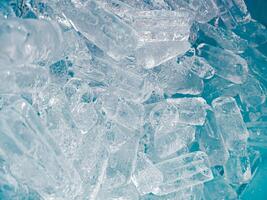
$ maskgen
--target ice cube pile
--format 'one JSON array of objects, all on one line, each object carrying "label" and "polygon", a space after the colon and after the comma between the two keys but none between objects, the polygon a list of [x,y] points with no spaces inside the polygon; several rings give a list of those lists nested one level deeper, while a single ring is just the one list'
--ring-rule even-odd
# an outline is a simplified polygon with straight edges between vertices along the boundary
[{"label": "ice cube pile", "polygon": [[0,6],[0,199],[9,200],[41,199],[46,200],[205,200],[238,199],[257,171],[260,155],[255,147],[267,147],[267,106],[266,97],[267,75],[267,53],[259,48],[267,42],[267,29],[251,17],[243,0],[1,0]]}]

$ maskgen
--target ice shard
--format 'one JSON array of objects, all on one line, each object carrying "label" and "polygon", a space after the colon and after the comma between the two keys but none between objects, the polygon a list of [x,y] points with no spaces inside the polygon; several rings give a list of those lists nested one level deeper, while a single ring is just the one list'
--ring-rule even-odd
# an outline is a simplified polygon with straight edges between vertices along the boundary
[{"label": "ice shard", "polygon": [[267,135],[266,133],[267,127],[267,123],[264,121],[257,121],[255,122],[250,122],[246,123],[247,127],[248,127],[249,133],[248,143],[252,146],[256,146],[266,148]]},{"label": "ice shard", "polygon": [[136,166],[135,170],[132,176],[132,180],[140,194],[143,195],[152,192],[157,191],[159,186],[163,181],[163,175],[161,171],[143,154],[139,153],[137,157]]},{"label": "ice shard", "polygon": [[196,125],[203,125],[205,121],[206,115],[206,109],[208,109],[208,106],[205,100],[202,98],[196,97],[198,98],[185,98],[169,99],[165,102],[160,103],[153,108],[150,114],[150,120],[151,124],[155,127],[156,131],[161,132],[169,132],[175,129],[179,124]]},{"label": "ice shard", "polygon": [[78,7],[77,4],[73,4],[68,1],[59,1],[58,6],[64,14],[72,23],[76,30],[80,31],[87,39],[93,42],[102,49],[109,55],[113,58],[117,60],[128,55],[136,48],[138,43],[136,33],[132,28],[113,14],[103,9],[98,3],[93,0],[90,0],[83,4],[82,6]]},{"label": "ice shard", "polygon": [[[238,55],[233,53],[233,52],[209,45],[205,44],[200,44],[198,47],[198,53],[199,55],[204,57],[215,70],[215,74],[216,74],[221,77],[234,83],[239,84],[243,83],[246,81],[248,74],[248,65],[245,59],[244,59]],[[219,60],[221,62],[216,62]]]},{"label": "ice shard", "polygon": [[225,164],[229,157],[228,149],[225,146],[222,136],[218,130],[215,121],[213,113],[208,112],[208,117],[206,120],[204,125],[200,129],[196,137],[199,143],[200,147],[201,150],[206,152],[208,156],[209,160],[211,166],[220,166]]},{"label": "ice shard", "polygon": [[190,15],[191,14],[188,10],[180,9],[176,11],[157,10],[141,11],[133,11],[129,13],[131,16],[129,22],[133,28],[137,31],[140,41],[145,42],[151,42],[174,41],[180,41],[187,40],[189,36],[189,33],[192,19]]},{"label": "ice shard", "polygon": [[109,200],[119,199],[128,200],[139,200],[139,195],[135,187],[131,182],[130,184],[123,186],[122,187],[109,190],[105,189],[100,190],[100,191],[96,199],[99,200],[104,200],[102,199]]},{"label": "ice shard", "polygon": [[[74,168],[68,167],[69,163],[64,158],[56,145],[42,126],[36,114],[28,103],[24,101],[18,101],[1,111],[1,154],[8,162],[11,172],[16,179],[25,183],[36,190],[45,197],[49,198],[49,189],[55,195],[59,197],[64,196],[74,197],[80,190],[78,183],[80,180]],[[74,179],[70,178],[75,175]]]},{"label": "ice shard", "polygon": [[246,21],[250,18],[245,2],[242,0],[214,0],[214,2],[216,5],[218,9],[220,18],[221,18],[227,27],[231,29],[236,27],[239,23],[242,23]]},{"label": "ice shard", "polygon": [[45,20],[25,19],[0,19],[0,39],[1,43],[0,58],[0,66],[11,65],[17,65],[30,64],[34,63],[37,64],[42,62],[49,63],[56,60],[62,55],[62,49],[61,49],[63,41],[62,32],[59,26],[56,22],[52,21]]},{"label": "ice shard", "polygon": [[152,82],[159,85],[168,96],[171,96],[178,93],[179,94],[197,95],[201,94],[202,91],[204,86],[203,80],[198,76],[194,73],[192,72],[190,68],[182,63],[177,63],[177,59],[172,59],[154,68],[151,72],[151,82]]},{"label": "ice shard", "polygon": [[218,26],[217,27],[206,23],[207,24],[196,23],[192,26],[196,26],[193,28],[196,29],[197,32],[192,33],[195,34],[198,32],[200,32],[203,34],[207,37],[215,40],[217,44],[223,48],[237,53],[241,53],[245,51],[248,45],[248,42],[245,40],[239,37],[238,35],[231,31]]},{"label": "ice shard", "polygon": [[186,40],[181,40],[183,41],[166,41],[152,42],[146,43],[138,48],[135,52],[134,55],[137,64],[144,67],[144,68],[149,69],[153,68],[177,56],[182,54],[187,51],[190,47],[190,43]]},{"label": "ice shard", "polygon": [[209,21],[216,16],[218,11],[216,5],[215,5],[213,0],[203,0],[199,1],[195,0],[183,1],[169,0],[166,1],[170,6],[171,4],[171,8],[175,10],[181,8],[181,7],[184,8],[191,10],[195,14],[195,18],[197,22],[198,21],[202,23],[208,22]]},{"label": "ice shard", "polygon": [[195,138],[195,128],[191,126],[180,126],[182,125],[175,127],[174,129],[169,132],[162,131],[156,132],[155,137],[154,135],[155,150],[157,153],[159,157],[163,158],[168,156],[183,148],[184,148],[192,142]]},{"label": "ice shard", "polygon": [[[220,199],[230,199],[228,200],[234,199],[232,200],[237,199],[237,193],[225,179],[221,177],[218,177],[204,184],[204,191],[205,197],[207,200]],[[211,192],[212,191],[214,192]]]},{"label": "ice shard", "polygon": [[219,132],[220,132],[228,149],[230,150],[238,153],[238,152],[242,153],[242,152],[246,146],[247,139],[249,135],[249,133],[246,127],[244,122],[240,111],[234,98],[230,97],[219,97],[212,102],[212,106],[214,110],[214,113]]},{"label": "ice shard", "polygon": [[73,200],[187,200],[240,199],[250,186],[251,180],[255,177],[255,182],[260,176],[255,172],[261,172],[264,161],[264,150],[267,140],[266,132],[267,105],[266,101],[267,65],[266,53],[267,29],[257,21],[251,18],[244,0],[93,0],[16,1],[0,1],[0,80],[0,199]]},{"label": "ice shard", "polygon": [[137,158],[137,154],[139,139],[139,134],[137,134],[131,139],[123,145],[121,147],[119,150],[111,154],[109,158],[105,176],[105,179],[102,185],[106,188],[115,188],[119,186],[125,185],[130,182],[130,179],[133,172],[135,168]]},{"label": "ice shard", "polygon": [[247,183],[251,178],[251,170],[250,165],[249,158],[247,155],[241,156],[231,155],[230,153],[230,156],[227,162],[224,167],[225,169],[225,174],[226,180],[228,180],[231,184],[235,185],[239,185],[243,183]]},{"label": "ice shard", "polygon": [[182,155],[176,158],[170,159],[156,164],[156,167],[162,172],[163,176],[163,181],[160,185],[156,191],[152,192],[157,195],[162,195],[177,191],[196,185],[206,182],[213,179],[212,173],[209,167],[208,159],[207,155],[203,152],[194,152]]},{"label": "ice shard", "polygon": [[141,124],[143,120],[142,112],[143,110],[143,106],[139,104],[129,101],[128,101],[123,98],[121,98],[112,94],[105,94],[102,99],[103,99],[103,110],[106,114],[108,118],[113,120],[119,124],[120,124],[134,130],[139,129]]}]

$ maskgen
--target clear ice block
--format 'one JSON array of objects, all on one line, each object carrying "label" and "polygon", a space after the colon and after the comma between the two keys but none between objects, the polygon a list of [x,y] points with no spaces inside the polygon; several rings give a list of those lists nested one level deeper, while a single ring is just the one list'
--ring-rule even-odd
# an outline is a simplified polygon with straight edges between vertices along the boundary
[{"label": "clear ice block", "polygon": [[195,128],[192,126],[183,126],[179,125],[169,132],[161,131],[155,133],[154,140],[155,150],[157,154],[160,158],[163,158],[168,156],[184,148],[192,142],[195,138]]},{"label": "clear ice block", "polygon": [[[241,53],[244,52],[248,45],[248,42],[245,40],[241,38],[236,34],[230,30],[228,30],[218,26],[213,26],[209,24],[205,23],[207,24],[196,23],[194,29],[197,31],[201,31],[201,33],[204,33],[206,37],[210,38],[215,40],[217,44],[223,48],[237,53]],[[197,34],[197,32],[193,32],[193,34]]]},{"label": "clear ice block", "polygon": [[225,175],[226,180],[233,185],[240,185],[244,183],[248,183],[251,178],[251,171],[249,158],[247,155],[239,156],[234,155],[230,153],[230,156],[224,167]]},{"label": "clear ice block", "polygon": [[234,200],[238,198],[236,192],[226,180],[222,177],[218,177],[204,184],[204,189],[205,199],[209,200],[220,199]]},{"label": "clear ice block", "polygon": [[132,181],[141,195],[147,194],[149,193],[157,190],[159,185],[163,182],[163,175],[161,171],[157,168],[155,166],[146,156],[146,155],[142,153],[138,153],[137,158],[135,170],[132,176]]},{"label": "clear ice block", "polygon": [[147,69],[150,69],[155,67],[173,58],[186,52],[190,47],[190,43],[186,40],[181,40],[183,41],[168,41],[152,42],[146,43],[138,48],[134,53],[134,56],[138,65],[142,66]]},{"label": "clear ice block", "polygon": [[58,6],[64,14],[71,22],[75,28],[77,30],[83,34],[87,39],[93,42],[102,49],[109,55],[113,58],[117,60],[130,54],[137,46],[137,39],[136,32],[128,25],[113,14],[103,9],[98,3],[93,0],[90,0],[78,7],[68,1],[59,1]]},{"label": "clear ice block", "polygon": [[190,28],[192,19],[191,14],[188,10],[180,9],[176,11],[157,10],[153,10],[139,11],[134,10],[129,13],[131,15],[128,23],[137,31],[140,41],[145,42],[149,42],[172,41],[180,41],[187,40],[189,36]]},{"label": "clear ice block", "polygon": [[1,154],[8,162],[12,174],[17,180],[22,182],[37,190],[39,194],[44,197],[49,198],[53,196],[58,197],[69,197],[73,198],[80,192],[79,183],[81,181],[77,173],[64,158],[57,146],[47,133],[45,128],[42,125],[37,115],[29,104],[25,101],[19,100],[0,112],[1,118],[0,119],[1,128],[0,132],[1,136],[1,141],[0,150]]},{"label": "clear ice block", "polygon": [[249,133],[244,122],[240,111],[234,98],[230,97],[220,97],[213,100],[212,105],[214,112],[215,117],[217,126],[220,133],[221,134],[228,149],[237,153],[240,152],[241,154],[246,146],[247,140]]},{"label": "clear ice block", "polygon": [[[244,59],[238,55],[228,50],[223,49],[209,45],[205,44],[200,44],[198,47],[198,55],[204,57],[215,70],[215,74],[225,79],[237,84],[241,84],[245,82],[247,78],[248,74],[248,65],[245,59]],[[217,61],[219,60],[220,62]]]},{"label": "clear ice block", "polygon": [[131,183],[130,184],[117,188],[116,188],[109,190],[101,189],[96,199],[97,200],[113,200],[117,199],[126,200],[139,200],[139,195],[137,191],[135,186]]},{"label": "clear ice block", "polygon": [[206,111],[209,107],[204,99],[199,97],[194,98],[186,98],[168,99],[164,102],[159,103],[153,108],[150,114],[150,122],[155,129],[159,132],[169,132],[175,129],[179,124],[198,125],[203,125],[205,121],[206,115]]},{"label": "clear ice block", "polygon": [[15,66],[20,65],[36,63],[50,63],[58,59],[63,53],[61,48],[63,41],[62,32],[59,26],[56,22],[52,21],[45,20],[27,19],[0,19],[0,39],[1,43],[0,56],[0,66],[11,65]]},{"label": "clear ice block", "polygon": [[177,63],[177,59],[172,59],[162,64],[156,68],[152,71],[151,72],[151,81],[154,82],[159,85],[160,88],[162,88],[166,95],[171,96],[177,93],[180,94],[197,95],[201,94],[202,91],[204,86],[203,80],[201,78],[191,71],[191,68],[187,66],[182,63]]},{"label": "clear ice block", "polygon": [[116,187],[128,184],[130,181],[131,176],[134,170],[137,161],[137,153],[139,141],[139,135],[137,132],[137,135],[136,135],[124,144],[123,144],[119,150],[111,154],[108,163],[106,171],[104,183],[102,184],[104,188],[116,188]]},{"label": "clear ice block", "polygon": [[210,164],[210,166],[221,166],[225,164],[229,157],[229,154],[227,148],[226,148],[222,137],[220,133],[217,129],[215,121],[213,114],[209,112],[206,120],[204,125],[200,129],[196,136],[201,150],[206,152],[208,156]]},{"label": "clear ice block", "polygon": [[103,110],[106,114],[108,118],[113,120],[119,124],[127,127],[134,130],[139,129],[141,126],[143,119],[142,112],[143,114],[143,105],[128,101],[113,94],[109,94],[107,93],[102,97],[103,105]]},{"label": "clear ice block", "polygon": [[155,166],[162,172],[163,176],[163,181],[160,185],[156,191],[153,191],[154,194],[159,195],[164,195],[173,192],[177,191],[193,186],[212,180],[213,176],[211,171],[209,167],[208,158],[204,152],[198,151],[182,155],[176,158],[170,159],[156,164]]}]

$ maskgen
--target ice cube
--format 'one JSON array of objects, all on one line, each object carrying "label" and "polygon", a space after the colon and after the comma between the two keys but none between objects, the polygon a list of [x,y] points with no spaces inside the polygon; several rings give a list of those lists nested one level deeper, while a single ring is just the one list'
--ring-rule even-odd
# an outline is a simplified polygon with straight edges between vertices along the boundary
[{"label": "ice cube", "polygon": [[[200,55],[206,59],[209,63],[215,70],[215,74],[225,79],[237,84],[241,84],[245,82],[247,78],[248,74],[248,65],[245,59],[244,59],[238,55],[228,50],[223,49],[209,45],[205,44],[200,44],[198,47],[198,55]],[[220,62],[217,61],[219,60]]]},{"label": "ice cube", "polygon": [[0,51],[0,65],[14,65],[12,66],[27,64],[44,62],[45,63],[50,63],[55,60],[62,56],[62,49],[61,49],[63,41],[62,32],[59,26],[56,22],[52,21],[31,19],[0,19],[0,23],[1,29],[0,39],[2,47]]},{"label": "ice cube", "polygon": [[199,97],[194,98],[184,98],[168,99],[164,102],[158,104],[151,110],[150,117],[150,121],[152,125],[157,131],[164,132],[170,132],[171,130],[175,130],[175,128],[178,124],[199,125],[203,125],[205,121],[206,115],[206,109],[208,109],[208,105],[204,99]]},{"label": "ice cube", "polygon": [[208,116],[203,127],[201,127],[196,137],[199,143],[200,147],[201,150],[207,153],[209,160],[211,166],[220,166],[225,164],[229,157],[228,149],[226,148],[222,137],[220,133],[217,128],[214,117],[213,113],[209,112],[208,111]]},{"label": "ice cube", "polygon": [[161,171],[157,168],[155,166],[143,153],[139,153],[137,157],[136,165],[135,170],[132,176],[132,180],[136,187],[139,193],[142,195],[158,190],[158,186],[163,182],[163,175]]},{"label": "ice cube", "polygon": [[104,188],[114,188],[120,186],[125,185],[130,182],[130,179],[136,164],[138,146],[139,142],[139,134],[137,133],[134,137],[121,146],[119,150],[111,154],[108,163],[106,171],[105,178],[103,185]]},{"label": "ice cube", "polygon": [[201,94],[202,91],[204,86],[203,80],[196,75],[191,71],[190,67],[183,65],[183,63],[179,64],[178,64],[176,59],[172,59],[162,64],[156,68],[151,73],[152,78],[152,82],[156,82],[154,83],[157,84],[162,88],[166,95],[171,96],[177,93],[180,94],[197,95]]},{"label": "ice cube", "polygon": [[239,152],[242,153],[245,149],[246,144],[249,133],[244,122],[240,111],[234,98],[230,97],[219,97],[212,102],[212,106],[214,110],[214,113],[218,129],[221,134],[228,149],[233,151],[237,153]]},{"label": "ice cube", "polygon": [[64,14],[71,22],[77,31],[81,32],[87,39],[93,42],[102,49],[109,55],[113,58],[117,60],[124,57],[132,52],[137,46],[137,37],[135,32],[132,28],[117,17],[113,14],[106,11],[93,0],[85,2],[81,7],[75,7],[75,5],[67,1],[62,2],[57,5]]},{"label": "ice cube", "polygon": [[177,191],[196,185],[206,182],[213,179],[212,173],[209,167],[208,159],[207,155],[203,152],[198,151],[182,155],[176,158],[170,159],[156,164],[155,166],[160,170],[163,175],[163,181],[160,185],[156,191],[152,192],[157,195],[162,195]]},{"label": "ice cube", "polygon": [[161,131],[157,132],[156,133],[154,137],[155,149],[159,157],[162,158],[166,157],[180,150],[190,144],[195,138],[195,128],[191,126],[180,126],[182,125],[175,127],[175,129],[168,132]]}]

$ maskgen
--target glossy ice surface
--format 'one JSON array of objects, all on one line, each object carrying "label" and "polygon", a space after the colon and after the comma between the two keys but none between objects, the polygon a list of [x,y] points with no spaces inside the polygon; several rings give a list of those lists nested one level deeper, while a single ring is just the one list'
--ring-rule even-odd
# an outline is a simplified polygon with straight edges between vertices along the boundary
[{"label": "glossy ice surface", "polygon": [[263,20],[256,16],[252,8],[246,6],[244,0],[1,0],[0,6],[0,200],[208,200],[265,199],[267,169],[266,165],[267,131],[267,103],[266,99],[267,83],[267,31]]}]

